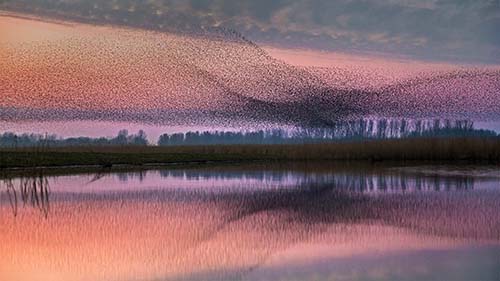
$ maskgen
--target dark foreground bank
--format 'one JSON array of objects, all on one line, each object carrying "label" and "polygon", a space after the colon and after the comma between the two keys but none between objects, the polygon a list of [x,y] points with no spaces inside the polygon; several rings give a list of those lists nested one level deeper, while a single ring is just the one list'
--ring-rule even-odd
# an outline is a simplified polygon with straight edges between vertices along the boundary
[{"label": "dark foreground bank", "polygon": [[217,162],[284,161],[370,161],[374,162],[383,161],[460,161],[500,163],[500,138],[416,138],[414,139],[380,140],[318,144],[270,145],[222,145],[200,146],[170,147],[138,146],[97,146],[75,147],[6,149],[0,150],[0,168],[20,168],[60,166],[93,165],[103,166],[126,165],[131,165],[135,166],[161,164],[201,164]]}]

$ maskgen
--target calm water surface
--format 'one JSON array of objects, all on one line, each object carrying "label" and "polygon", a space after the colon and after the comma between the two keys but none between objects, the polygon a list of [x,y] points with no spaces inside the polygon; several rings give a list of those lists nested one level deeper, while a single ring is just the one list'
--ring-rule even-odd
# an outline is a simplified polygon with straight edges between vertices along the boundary
[{"label": "calm water surface", "polygon": [[21,175],[2,174],[0,180],[0,281],[49,280],[353,280],[500,280],[500,173],[498,167],[454,166],[372,167],[319,164],[230,166],[195,169],[172,169],[136,172],[103,172],[56,175],[48,170]]}]

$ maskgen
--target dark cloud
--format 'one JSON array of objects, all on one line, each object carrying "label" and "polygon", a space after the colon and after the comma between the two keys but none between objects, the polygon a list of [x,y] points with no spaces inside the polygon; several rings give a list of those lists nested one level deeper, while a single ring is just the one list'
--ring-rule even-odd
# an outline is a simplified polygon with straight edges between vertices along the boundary
[{"label": "dark cloud", "polygon": [[357,0],[196,0],[153,0],[149,1],[127,0],[114,0],[110,1],[96,0],[12,0],[3,5],[4,9],[26,10],[37,13],[46,13],[98,22],[106,22],[116,24],[124,24],[149,28],[183,31],[204,30],[222,27],[237,30],[255,41],[325,49],[333,49],[392,52],[426,58],[478,61],[496,63],[500,61],[500,34],[498,30],[500,23],[500,0],[399,0],[379,1]]}]

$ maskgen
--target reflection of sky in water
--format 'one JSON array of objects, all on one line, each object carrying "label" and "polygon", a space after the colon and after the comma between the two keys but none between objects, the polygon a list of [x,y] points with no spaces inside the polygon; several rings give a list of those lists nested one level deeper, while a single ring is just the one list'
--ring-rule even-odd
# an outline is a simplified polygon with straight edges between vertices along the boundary
[{"label": "reflection of sky in water", "polygon": [[[35,280],[255,280],[490,280],[498,280],[500,264],[499,176],[494,167],[481,168],[477,167],[369,168],[324,167],[312,168],[253,166],[198,169],[181,169],[139,172],[53,176],[46,178],[49,185],[35,190],[28,188],[28,197],[23,201],[17,187],[21,179],[14,179],[8,197],[6,181],[0,181],[0,240],[0,280],[30,281]],[[13,207],[13,188],[17,193],[18,204]]]},{"label": "reflection of sky in water", "polygon": [[312,171],[306,172],[294,170],[265,170],[261,169],[245,170],[227,170],[195,169],[191,170],[177,169],[134,172],[103,173],[76,175],[48,176],[52,192],[87,192],[132,191],[166,189],[196,189],[209,192],[235,192],[281,189],[302,189],[317,186],[328,185],[335,189],[346,191],[369,193],[391,193],[423,191],[444,191],[482,189],[491,189],[497,187],[500,182],[500,173],[494,168],[475,169],[473,173],[468,173],[463,170],[445,171],[430,167],[417,168],[368,170],[358,169],[342,169],[317,172]]}]

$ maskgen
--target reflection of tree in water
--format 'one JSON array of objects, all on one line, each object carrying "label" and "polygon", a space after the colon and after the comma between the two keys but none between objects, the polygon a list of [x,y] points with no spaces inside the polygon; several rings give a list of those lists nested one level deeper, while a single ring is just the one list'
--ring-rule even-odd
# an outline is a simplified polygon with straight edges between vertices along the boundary
[{"label": "reflection of tree in water", "polygon": [[42,172],[41,172],[36,175],[24,176],[14,178],[8,177],[4,177],[0,182],[0,187],[6,190],[6,194],[14,216],[17,216],[20,204],[23,206],[30,206],[39,210],[47,218],[50,208],[49,200],[50,194],[50,187],[49,182]]},{"label": "reflection of tree in water", "polygon": [[333,186],[351,191],[365,193],[388,192],[430,191],[470,190],[474,188],[474,178],[463,176],[445,177],[433,175],[416,175],[394,174],[367,174],[360,173],[356,174],[338,174],[331,178],[331,182]]},{"label": "reflection of tree in water", "polygon": [[280,171],[259,170],[249,171],[218,171],[216,172],[208,170],[163,170],[159,172],[160,176],[164,178],[186,179],[200,181],[237,180],[253,180],[261,182],[264,184],[272,182],[282,184],[293,183],[298,186],[307,185],[329,185],[336,189],[362,193],[393,192],[428,191],[437,191],[470,190],[474,188],[474,177],[468,176],[448,176],[405,173],[395,171],[391,172],[376,170],[335,170],[325,173],[303,173],[286,170]]},{"label": "reflection of tree in water", "polygon": [[[137,179],[141,182],[143,182],[146,177],[147,173],[147,171],[139,171],[135,172],[126,172],[116,173],[116,176],[120,183],[126,183],[130,180],[138,178]],[[112,170],[111,167],[105,167],[91,175],[91,179],[87,182],[87,184],[91,184],[100,181],[101,179],[115,175]]]},{"label": "reflection of tree in water", "polygon": [[117,176],[120,182],[127,182],[130,180],[134,179],[138,179],[140,181],[138,182],[143,182],[146,177],[147,173],[146,171],[136,171],[138,172],[130,173],[119,173]]}]

